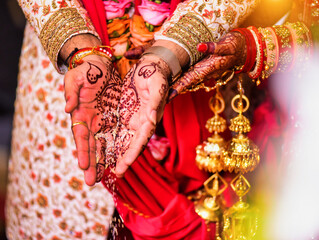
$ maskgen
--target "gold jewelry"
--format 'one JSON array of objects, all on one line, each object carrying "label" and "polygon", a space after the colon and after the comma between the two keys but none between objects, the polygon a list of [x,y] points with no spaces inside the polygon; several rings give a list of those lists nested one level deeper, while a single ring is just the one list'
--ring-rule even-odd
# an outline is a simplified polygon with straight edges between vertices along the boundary
[{"label": "gold jewelry", "polygon": [[86,127],[87,129],[88,127],[88,126],[86,122],[80,121],[78,122],[76,122],[72,123],[72,128],[78,125],[82,125]]},{"label": "gold jewelry", "polygon": [[[203,83],[200,83],[185,90],[187,91],[183,92],[182,93],[190,92],[194,92],[200,89],[204,89],[207,92],[209,92],[217,88],[218,87],[225,85],[234,77],[235,71],[235,70],[230,71],[231,70],[226,71],[222,74],[221,79],[218,79],[216,84],[215,85],[211,87],[207,86]],[[195,69],[194,71],[199,78],[200,81],[202,79],[199,74]],[[229,73],[231,72],[231,74],[224,80],[222,79]]]}]

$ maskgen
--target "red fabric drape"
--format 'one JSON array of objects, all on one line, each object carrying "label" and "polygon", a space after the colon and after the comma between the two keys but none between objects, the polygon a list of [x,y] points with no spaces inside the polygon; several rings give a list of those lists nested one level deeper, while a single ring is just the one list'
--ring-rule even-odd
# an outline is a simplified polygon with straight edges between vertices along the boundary
[{"label": "red fabric drape", "polygon": [[106,16],[103,3],[102,0],[82,0],[84,6],[87,11],[90,18],[96,30],[100,37],[103,44],[108,46],[110,45],[107,31],[107,27]]},{"label": "red fabric drape", "polygon": [[[117,179],[114,189],[109,185],[108,179],[112,174],[106,170],[103,183],[115,196],[116,206],[126,225],[132,232],[135,239],[159,239],[163,240],[186,239],[212,239],[215,230],[212,225],[212,231],[207,234],[205,222],[195,213],[193,203],[186,198],[187,193],[200,187],[208,175],[200,170],[195,166],[195,147],[209,136],[208,132],[204,127],[207,120],[212,114],[208,107],[209,94],[200,91],[192,94],[187,94],[176,97],[165,109],[163,123],[167,137],[170,143],[170,154],[163,165],[156,161],[147,149],[133,164],[122,179]],[[104,44],[109,44],[106,25],[106,19],[102,0],[82,0],[94,25]],[[270,130],[276,128],[275,119],[276,111],[265,104],[259,109],[258,131],[252,131],[251,137],[256,138],[262,131],[265,135],[278,134],[276,130]],[[171,6],[176,6],[179,1],[174,1]]]}]

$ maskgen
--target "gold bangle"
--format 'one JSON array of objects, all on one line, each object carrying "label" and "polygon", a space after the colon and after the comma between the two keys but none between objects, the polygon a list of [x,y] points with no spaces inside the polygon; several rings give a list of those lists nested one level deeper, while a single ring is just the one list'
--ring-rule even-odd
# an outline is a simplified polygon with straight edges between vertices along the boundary
[{"label": "gold bangle", "polygon": [[69,70],[70,70],[83,63],[83,58],[89,55],[96,55],[104,57],[108,59],[112,62],[112,54],[107,50],[105,49],[107,48],[111,49],[110,47],[106,46],[96,46],[98,47],[83,48],[77,51],[71,58],[69,64]]}]

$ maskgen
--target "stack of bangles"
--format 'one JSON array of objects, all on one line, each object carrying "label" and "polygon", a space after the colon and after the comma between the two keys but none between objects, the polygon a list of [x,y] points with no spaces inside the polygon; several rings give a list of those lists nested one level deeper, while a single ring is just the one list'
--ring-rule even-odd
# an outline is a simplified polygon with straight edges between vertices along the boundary
[{"label": "stack of bangles", "polygon": [[312,43],[311,34],[308,28],[302,22],[297,22],[295,23],[287,23],[283,25],[264,28],[258,28],[251,26],[247,28],[239,28],[231,30],[236,31],[241,33],[245,37],[247,54],[246,60],[243,66],[239,67],[235,73],[239,73],[243,72],[247,73],[250,78],[257,81],[258,85],[261,79],[263,80],[269,77],[273,72],[283,72],[291,70],[296,64],[301,63],[308,59],[312,54]]},{"label": "stack of bangles", "polygon": [[111,47],[105,46],[98,46],[94,47],[91,47],[79,49],[76,48],[74,51],[73,50],[67,59],[70,59],[69,64],[69,70],[70,70],[83,63],[83,58],[90,55],[96,55],[104,57],[110,60],[110,62],[112,62],[112,58],[113,56],[111,52]]}]

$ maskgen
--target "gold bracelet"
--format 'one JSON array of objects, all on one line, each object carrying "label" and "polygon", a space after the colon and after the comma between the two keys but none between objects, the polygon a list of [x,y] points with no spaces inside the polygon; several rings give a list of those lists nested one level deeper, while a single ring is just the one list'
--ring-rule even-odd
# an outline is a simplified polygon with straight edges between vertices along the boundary
[{"label": "gold bracelet", "polygon": [[77,51],[71,58],[69,64],[69,70],[70,70],[83,63],[83,58],[89,55],[96,55],[104,57],[108,59],[112,62],[112,54],[106,49],[111,49],[110,47],[106,46],[96,46],[98,47],[83,48]]}]

